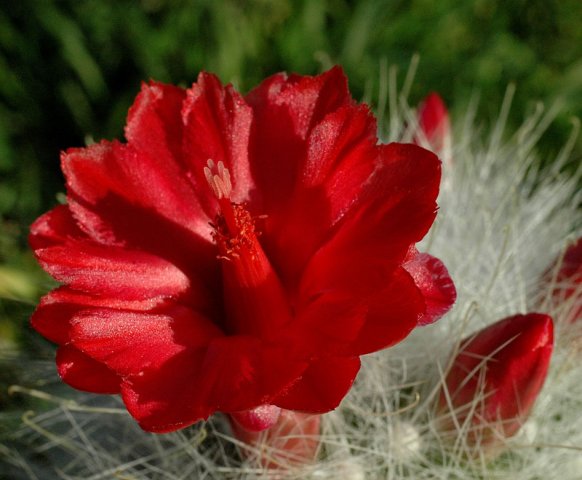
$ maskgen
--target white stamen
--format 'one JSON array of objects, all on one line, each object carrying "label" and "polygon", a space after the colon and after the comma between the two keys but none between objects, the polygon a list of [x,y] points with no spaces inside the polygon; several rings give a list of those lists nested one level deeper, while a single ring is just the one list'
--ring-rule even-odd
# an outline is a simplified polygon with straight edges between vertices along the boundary
[{"label": "white stamen", "polygon": [[221,160],[218,164],[218,169],[219,175],[222,179],[226,188],[227,196],[229,196],[232,191],[232,186],[230,174],[228,169],[224,167],[224,165],[222,161]]},{"label": "white stamen", "polygon": [[204,174],[207,181],[213,192],[218,199],[229,198],[232,191],[232,185],[229,170],[224,165],[222,161],[218,162],[217,166],[212,159],[208,159],[206,168],[204,166]]},{"label": "white stamen", "polygon": [[216,197],[219,199],[221,198],[221,192],[218,188],[215,181],[211,171],[209,167],[204,167],[204,172],[206,180]]}]

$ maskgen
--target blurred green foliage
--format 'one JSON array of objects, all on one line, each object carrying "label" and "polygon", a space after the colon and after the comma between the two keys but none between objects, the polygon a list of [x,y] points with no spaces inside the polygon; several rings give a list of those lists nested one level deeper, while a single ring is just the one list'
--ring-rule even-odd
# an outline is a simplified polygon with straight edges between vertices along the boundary
[{"label": "blurred green foliage", "polygon": [[[202,69],[211,71],[245,91],[270,74],[283,70],[314,74],[336,63],[343,64],[356,97],[378,91],[380,64],[397,65],[402,79],[414,53],[420,53],[420,65],[409,100],[414,104],[431,90],[438,90],[455,111],[461,111],[474,91],[481,93],[481,118],[494,120],[508,82],[518,84],[511,120],[515,126],[536,101],[563,98],[566,107],[542,142],[542,149],[556,152],[569,134],[569,116],[582,116],[582,2],[578,0],[365,0],[200,0],[196,1],[176,0],[0,0],[0,261],[0,297],[32,301],[48,285],[25,251],[27,226],[41,213],[56,203],[56,194],[64,189],[59,167],[59,150],[84,144],[89,139],[121,137],[126,113],[143,80],[151,78],[188,86]],[[12,315],[11,302],[0,303],[0,322]],[[582,146],[579,141],[573,161],[580,161]]]},{"label": "blurred green foliage", "polygon": [[514,124],[536,100],[550,101],[561,96],[567,105],[544,146],[557,149],[568,135],[568,116],[582,114],[582,3],[578,0],[476,0],[461,2],[453,0],[321,0],[197,0],[153,0],[131,1],[109,0],[3,0],[0,20],[0,214],[25,225],[54,201],[55,193],[63,188],[58,168],[58,150],[83,143],[86,135],[96,138],[121,136],[127,108],[139,89],[139,82],[150,78],[188,85],[202,69],[218,73],[224,81],[231,81],[246,91],[267,75],[280,70],[315,73],[337,62],[345,66],[355,96],[377,89],[381,58],[405,71],[413,54],[418,51],[421,61],[411,97],[416,102],[430,90],[438,90],[450,104],[460,109],[474,91],[480,91],[483,118],[494,118],[508,82],[517,82]]}]

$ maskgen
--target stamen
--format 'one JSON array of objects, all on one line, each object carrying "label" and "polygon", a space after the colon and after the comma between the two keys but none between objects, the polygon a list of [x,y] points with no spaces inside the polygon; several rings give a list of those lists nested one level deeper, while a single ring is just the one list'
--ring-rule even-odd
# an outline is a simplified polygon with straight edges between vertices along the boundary
[{"label": "stamen", "polygon": [[230,198],[232,191],[232,185],[229,171],[224,165],[222,161],[218,162],[217,166],[212,159],[208,159],[207,166],[203,169],[206,180],[218,200],[225,198],[226,199]]}]

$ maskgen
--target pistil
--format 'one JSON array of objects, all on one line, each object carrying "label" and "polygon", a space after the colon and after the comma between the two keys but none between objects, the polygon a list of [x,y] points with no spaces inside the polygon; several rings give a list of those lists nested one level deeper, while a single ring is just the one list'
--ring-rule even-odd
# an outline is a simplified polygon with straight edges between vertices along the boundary
[{"label": "pistil", "polygon": [[225,327],[229,333],[249,334],[263,338],[270,338],[285,324],[291,319],[288,301],[278,278],[258,240],[259,233],[256,229],[255,220],[248,210],[247,206],[231,202],[230,197],[232,190],[231,176],[221,161],[217,165],[210,159],[204,169],[205,177],[216,198],[220,210],[213,224],[213,237],[218,249],[218,257],[221,261],[226,312]]}]

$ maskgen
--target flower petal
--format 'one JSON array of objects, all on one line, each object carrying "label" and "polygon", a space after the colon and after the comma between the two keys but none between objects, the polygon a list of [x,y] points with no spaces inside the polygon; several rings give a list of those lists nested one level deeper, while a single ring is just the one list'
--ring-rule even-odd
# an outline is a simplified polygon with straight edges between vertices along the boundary
[{"label": "flower petal", "polygon": [[314,360],[299,380],[287,391],[275,399],[272,403],[282,408],[292,410],[314,413],[322,413],[330,411],[336,408],[351,387],[360,368],[360,357],[328,357]]},{"label": "flower petal", "polygon": [[191,350],[184,350],[168,360],[161,368],[146,371],[141,375],[128,377],[121,384],[122,397],[128,411],[139,423],[142,429],[152,432],[163,433],[174,431],[206,418],[215,411],[207,404],[204,397],[199,394],[199,379],[203,377],[204,373],[201,369],[202,362],[206,352],[205,348]]},{"label": "flower petal", "polygon": [[140,94],[136,98],[129,111],[125,131],[125,135],[130,144],[142,152],[149,152],[150,157],[168,166],[177,159],[181,159],[182,151],[183,126],[180,115],[183,103],[186,97],[186,90],[182,88],[152,81],[147,84],[143,83]]},{"label": "flower petal", "polygon": [[298,172],[298,164],[305,155],[308,133],[325,115],[353,102],[347,88],[347,81],[340,67],[336,67],[316,77],[278,74],[268,78],[246,96],[247,103],[253,108],[254,122],[250,142],[250,153],[252,173],[264,203],[265,213],[269,214],[288,198],[293,188]]},{"label": "flower petal", "polygon": [[56,360],[58,372],[61,377],[66,383],[75,388],[81,390],[96,393],[108,393],[110,394],[119,393],[120,389],[120,378],[112,371],[104,365],[90,358],[72,346],[66,345],[60,347],[57,352]]},{"label": "flower petal", "polygon": [[403,266],[413,278],[417,286],[422,292],[426,306],[426,311],[420,320],[420,325],[424,325],[432,323],[448,312],[456,300],[456,290],[453,282],[444,264],[438,259],[426,253],[419,253],[413,246],[409,252],[408,258]]},{"label": "flower petal", "polygon": [[72,343],[80,350],[94,359],[102,362],[117,373],[124,376],[141,374],[146,370],[154,368],[159,369],[164,363],[184,350],[204,348],[214,338],[223,334],[212,322],[197,313],[183,307],[174,307],[163,312],[154,313],[123,311],[107,309],[87,309],[80,312],[71,320],[72,327],[71,332]]},{"label": "flower petal", "polygon": [[338,290],[323,293],[313,299],[297,312],[296,318],[282,333],[282,338],[298,352],[307,356],[312,356],[314,352],[324,351],[329,354],[345,353],[357,338],[365,320],[368,308],[367,298],[359,295],[353,295],[349,292]]},{"label": "flower petal", "polygon": [[146,311],[151,310],[162,304],[163,300],[157,299],[148,299],[141,301],[133,301],[114,299],[107,296],[103,297],[89,295],[64,286],[50,292],[42,298],[31,318],[31,323],[34,329],[51,341],[60,344],[64,344],[70,342],[70,320],[82,310],[92,307],[101,307],[128,310]]},{"label": "flower petal", "polygon": [[408,273],[400,267],[393,276],[389,284],[372,299],[365,320],[357,338],[350,346],[350,353],[360,355],[370,353],[393,345],[404,339],[418,324],[419,319],[423,317],[426,308],[423,296]]},{"label": "flower petal", "polygon": [[88,238],[79,228],[67,205],[60,205],[40,216],[30,227],[29,243],[33,250],[36,250],[52,246],[61,244],[68,240]]},{"label": "flower petal", "polygon": [[210,158],[216,165],[221,161],[229,171],[232,184],[231,200],[240,203],[249,200],[249,195],[255,186],[250,171],[248,153],[248,145],[252,119],[252,111],[243,98],[231,85],[223,87],[216,75],[201,72],[197,82],[188,90],[182,113],[185,128],[184,147],[186,167],[198,187],[197,192],[211,218],[215,217],[216,199],[212,191],[208,186],[203,170]]},{"label": "flower petal", "polygon": [[249,409],[268,402],[296,380],[306,368],[306,363],[292,361],[283,348],[263,346],[256,338],[239,336],[215,338],[207,348],[183,350],[157,368],[146,370],[142,375],[128,377],[122,386],[123,398],[129,411],[145,430],[161,433],[176,430],[206,417],[215,411],[232,412]]},{"label": "flower petal", "polygon": [[190,289],[192,280],[173,264],[163,259],[144,252],[111,246],[107,247],[87,241],[77,241],[38,250],[35,253],[38,260],[45,270],[56,279],[84,292],[107,295],[120,299],[137,300],[167,296],[176,296]]},{"label": "flower petal", "polygon": [[139,248],[180,265],[183,269],[207,272],[212,270],[214,251],[210,236],[209,219],[201,208],[196,194],[176,163],[151,157],[151,153],[135,149],[130,145],[123,145],[117,142],[102,142],[82,149],[70,149],[62,155],[62,169],[67,179],[68,199],[69,207],[82,230],[96,242],[111,245]]},{"label": "flower petal", "polygon": [[378,167],[378,150],[376,146],[376,124],[367,107],[352,105],[344,106],[329,114],[311,131],[307,140],[307,149],[304,161],[299,164],[298,178],[292,194],[289,198],[286,206],[269,216],[266,223],[265,240],[267,247],[277,261],[277,266],[284,277],[296,279],[313,253],[328,237],[332,228],[349,209],[357,205],[359,195],[373,171]]},{"label": "flower petal", "polygon": [[270,403],[272,399],[297,379],[307,367],[307,363],[299,357],[289,353],[288,346],[262,343],[256,338],[245,336],[215,338],[210,345],[203,366],[204,376],[202,390],[207,393],[209,402],[219,411],[234,412],[256,407],[258,405]]},{"label": "flower petal", "polygon": [[371,294],[384,288],[394,271],[404,260],[410,245],[422,239],[434,221],[440,174],[440,163],[434,154],[414,145],[392,144],[383,147],[383,167],[378,170],[367,186],[359,207],[346,215],[336,233],[313,257],[307,265],[300,284],[299,305],[323,292],[333,289],[351,289],[354,294]]}]

